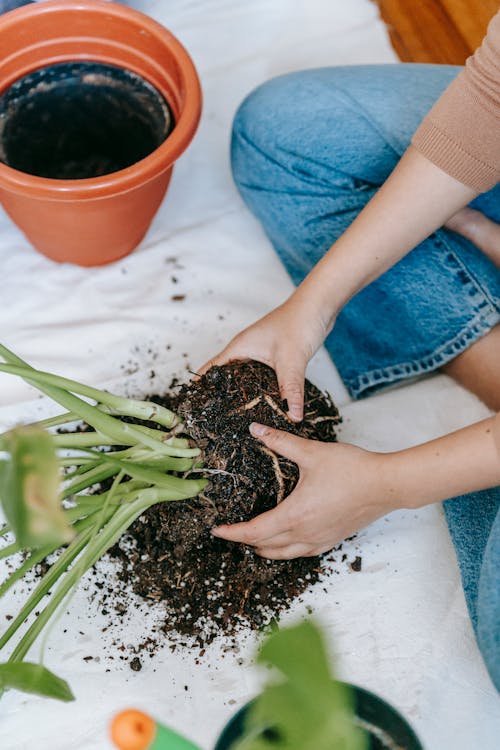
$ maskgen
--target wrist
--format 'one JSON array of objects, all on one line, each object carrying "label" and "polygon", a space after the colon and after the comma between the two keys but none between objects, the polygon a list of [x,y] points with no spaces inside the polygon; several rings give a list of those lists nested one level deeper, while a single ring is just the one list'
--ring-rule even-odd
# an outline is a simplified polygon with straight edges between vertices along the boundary
[{"label": "wrist", "polygon": [[425,469],[419,455],[414,453],[415,449],[408,449],[386,454],[384,473],[389,501],[393,509],[417,509],[444,499],[438,496],[432,481],[424,480],[423,475]]},{"label": "wrist", "polygon": [[309,276],[292,294],[284,304],[292,309],[299,326],[306,329],[318,342],[318,348],[333,328],[337,315],[337,311],[330,299],[320,285],[309,283]]},{"label": "wrist", "polygon": [[487,419],[442,437],[414,447],[386,455],[385,474],[388,487],[394,499],[395,507],[415,509],[426,505],[500,485],[500,463],[497,442],[495,417]]}]

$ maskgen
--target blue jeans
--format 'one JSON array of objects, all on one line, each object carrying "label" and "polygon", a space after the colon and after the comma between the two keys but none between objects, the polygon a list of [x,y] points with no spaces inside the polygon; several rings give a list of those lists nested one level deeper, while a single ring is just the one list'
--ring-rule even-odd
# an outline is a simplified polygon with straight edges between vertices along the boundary
[{"label": "blue jeans", "polygon": [[[305,71],[273,79],[250,94],[236,113],[232,141],[232,163],[234,178],[244,200],[260,222],[295,283],[299,283],[357,215],[394,169],[422,118],[460,69],[452,66],[392,65],[344,67]],[[381,388],[440,368],[500,322],[500,273],[485,255],[458,234],[442,229],[434,233],[385,274],[355,296],[344,308],[325,344],[353,398],[365,397]],[[466,599],[479,644],[494,683],[500,690],[500,487],[448,501],[443,505],[460,566]],[[471,204],[500,223],[500,184],[478,198]]]}]

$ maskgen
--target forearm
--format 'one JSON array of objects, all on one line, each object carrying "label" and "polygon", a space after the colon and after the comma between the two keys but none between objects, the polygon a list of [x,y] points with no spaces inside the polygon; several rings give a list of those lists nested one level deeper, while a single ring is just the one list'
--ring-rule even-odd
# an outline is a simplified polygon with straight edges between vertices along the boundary
[{"label": "forearm", "polygon": [[352,296],[388,269],[475,197],[475,191],[454,179],[440,169],[414,149],[410,147],[388,179],[347,230],[334,244],[295,292],[294,300],[306,309],[311,308],[322,313],[326,329],[330,326],[338,312]]},{"label": "forearm", "polygon": [[385,465],[386,480],[389,498],[394,507],[417,507],[488,488],[500,485],[500,414],[433,441],[428,442],[416,447],[390,454]]}]

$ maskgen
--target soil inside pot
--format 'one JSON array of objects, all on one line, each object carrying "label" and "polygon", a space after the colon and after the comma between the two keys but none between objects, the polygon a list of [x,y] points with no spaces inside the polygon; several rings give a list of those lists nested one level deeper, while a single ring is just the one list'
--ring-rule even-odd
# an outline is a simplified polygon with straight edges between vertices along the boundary
[{"label": "soil inside pot", "polygon": [[60,179],[82,179],[100,176],[126,168],[150,154],[165,140],[174,127],[174,119],[168,104],[155,87],[133,72],[116,66],[90,62],[73,62],[55,64],[41,68],[19,79],[0,95],[0,161],[17,170],[41,177]]},{"label": "soil inside pot", "polygon": [[158,400],[177,412],[184,421],[186,432],[202,450],[202,456],[210,481],[202,495],[190,501],[157,505],[138,519],[112,553],[122,563],[120,576],[142,597],[162,602],[165,608],[164,630],[194,636],[202,646],[219,634],[230,634],[243,627],[259,628],[268,624],[299,595],[320,577],[320,558],[304,558],[288,561],[271,561],[257,557],[252,548],[216,539],[209,531],[214,525],[247,520],[274,507],[290,493],[299,478],[296,464],[272,453],[250,435],[249,426],[253,420],[305,437],[325,441],[335,441],[335,426],[341,420],[331,400],[310,383],[306,382],[305,419],[298,425],[288,419],[273,370],[257,362],[236,362],[222,367],[215,367],[198,380],[182,386],[177,397]]}]

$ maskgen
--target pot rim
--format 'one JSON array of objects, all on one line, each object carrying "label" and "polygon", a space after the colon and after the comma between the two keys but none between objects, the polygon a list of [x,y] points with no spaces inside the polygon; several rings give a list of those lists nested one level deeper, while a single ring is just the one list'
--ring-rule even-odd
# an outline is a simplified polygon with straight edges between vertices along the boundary
[{"label": "pot rim", "polygon": [[[104,14],[131,22],[153,36],[167,47],[179,63],[182,79],[182,88],[186,92],[185,101],[172,132],[163,143],[147,156],[124,169],[94,178],[60,180],[33,175],[15,169],[0,162],[0,188],[39,199],[66,200],[79,200],[92,199],[127,192],[169,170],[191,141],[198,126],[201,114],[202,94],[198,75],[190,55],[178,39],[165,27],[140,11],[105,0],[46,0],[17,8],[0,17],[0,34],[16,34],[16,27],[26,19],[48,17],[61,11],[80,12],[102,10]],[[27,70],[23,70],[16,80],[44,66],[64,62],[76,62],[87,61],[120,66],[115,60],[111,60],[104,54],[78,54],[62,53],[45,62],[35,63]],[[122,64],[122,67],[134,72],[155,87],[165,97],[165,92],[160,90],[156,82],[152,81],[133,65]],[[1,91],[11,85],[13,81],[2,87],[0,79]]]},{"label": "pot rim", "polygon": [[[379,695],[368,689],[355,684],[342,681],[337,681],[352,691],[353,696],[364,697],[390,713],[396,718],[400,725],[404,727],[411,745],[407,746],[409,750],[424,750],[423,746],[419,738],[411,725],[404,715],[390,703]],[[250,707],[254,702],[254,697],[243,704],[230,718],[225,724],[220,732],[215,746],[215,750],[227,750],[230,746],[228,742],[232,745],[234,741],[239,735],[234,735],[234,727],[238,726],[244,716]],[[373,721],[373,725],[385,731],[384,727],[378,725]]]}]

